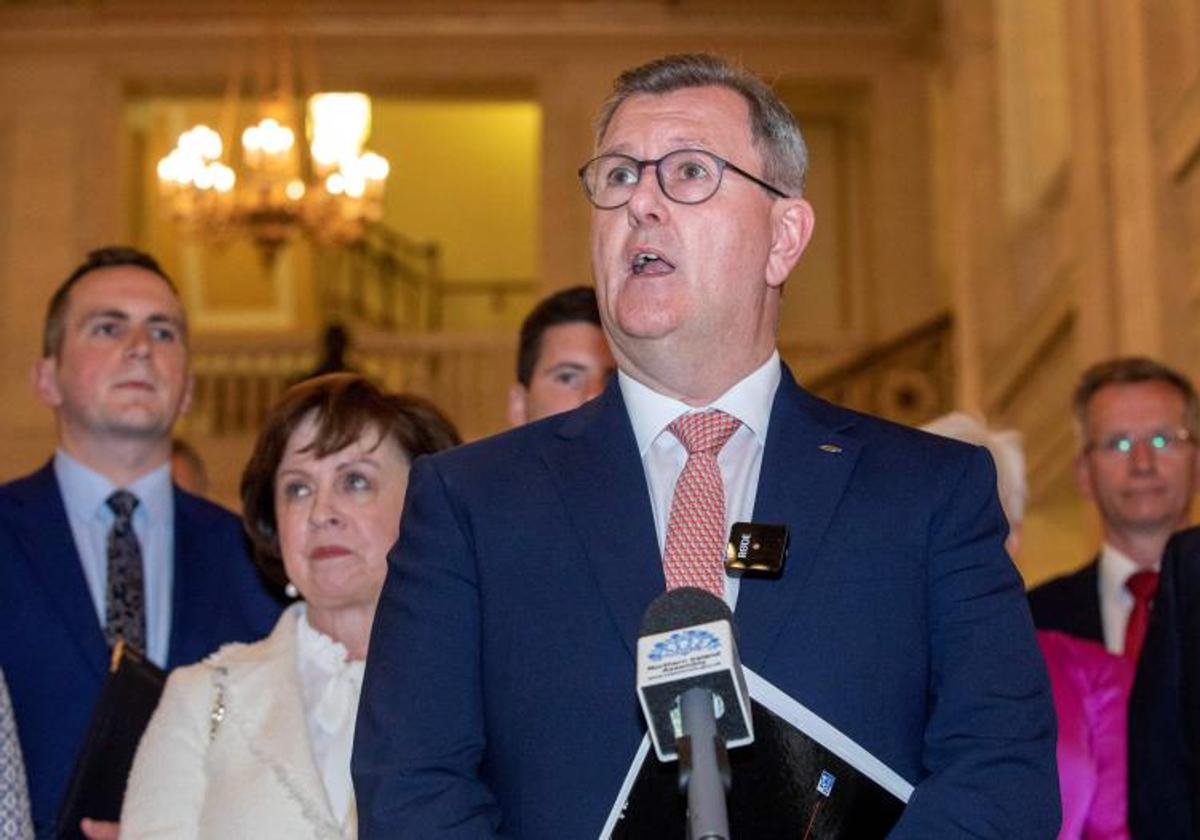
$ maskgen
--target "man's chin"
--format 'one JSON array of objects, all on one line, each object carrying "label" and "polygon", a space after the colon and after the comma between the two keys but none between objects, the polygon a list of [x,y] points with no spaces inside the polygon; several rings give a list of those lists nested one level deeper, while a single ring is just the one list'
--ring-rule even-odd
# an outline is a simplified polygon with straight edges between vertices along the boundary
[{"label": "man's chin", "polygon": [[169,436],[173,423],[173,418],[167,418],[165,414],[157,412],[136,413],[130,412],[119,417],[111,418],[105,425],[105,429],[111,437],[120,439],[137,440],[154,440]]},{"label": "man's chin", "polygon": [[672,334],[678,327],[677,319],[664,312],[660,311],[632,313],[619,319],[618,326],[622,334],[629,339],[635,341],[652,341],[664,339]]},{"label": "man's chin", "polygon": [[1149,510],[1129,511],[1126,516],[1126,522],[1130,524],[1130,530],[1149,536],[1153,536],[1174,531],[1186,526],[1186,518],[1182,517],[1175,511]]}]

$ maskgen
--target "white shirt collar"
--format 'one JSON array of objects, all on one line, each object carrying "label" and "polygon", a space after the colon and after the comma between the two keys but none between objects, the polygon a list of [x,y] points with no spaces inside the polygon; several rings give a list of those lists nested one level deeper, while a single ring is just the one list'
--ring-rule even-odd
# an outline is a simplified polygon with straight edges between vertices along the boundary
[{"label": "white shirt collar", "polygon": [[752,431],[761,444],[765,441],[774,396],[781,378],[781,364],[777,349],[765,363],[733,386],[709,405],[698,408],[657,392],[622,371],[618,371],[618,381],[632,424],[640,455],[644,457],[649,447],[668,425],[682,415],[699,410],[718,409],[736,418]]},{"label": "white shirt collar", "polygon": [[1100,551],[1099,568],[1099,584],[1102,595],[1106,594],[1113,595],[1126,592],[1125,584],[1129,577],[1137,572],[1142,571],[1141,567],[1125,554],[1108,543],[1104,543]]},{"label": "white shirt collar", "polygon": [[[65,450],[58,448],[55,453],[53,465],[68,514],[84,521],[100,516],[107,519],[111,514],[105,501],[118,487],[105,476],[88,467],[72,457]],[[150,522],[161,522],[173,515],[172,487],[169,460],[132,482],[125,488],[139,499],[139,508]]]},{"label": "white shirt collar", "polygon": [[1144,570],[1125,554],[1106,542],[1101,548],[1098,566],[1098,585],[1102,627],[1105,646],[1111,653],[1119,654],[1123,651],[1127,624],[1134,602],[1134,597],[1126,588],[1126,584],[1131,575]]}]

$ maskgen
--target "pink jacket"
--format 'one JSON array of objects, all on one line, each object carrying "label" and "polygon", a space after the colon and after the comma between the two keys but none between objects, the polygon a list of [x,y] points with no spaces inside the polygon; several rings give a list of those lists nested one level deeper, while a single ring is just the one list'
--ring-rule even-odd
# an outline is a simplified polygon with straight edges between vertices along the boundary
[{"label": "pink jacket", "polygon": [[1127,706],[1135,668],[1130,661],[1110,654],[1099,644],[1052,631],[1040,631],[1036,634],[1048,669],[1059,727],[1057,749],[1063,817],[1059,840],[1124,840],[1130,837],[1127,821]]}]

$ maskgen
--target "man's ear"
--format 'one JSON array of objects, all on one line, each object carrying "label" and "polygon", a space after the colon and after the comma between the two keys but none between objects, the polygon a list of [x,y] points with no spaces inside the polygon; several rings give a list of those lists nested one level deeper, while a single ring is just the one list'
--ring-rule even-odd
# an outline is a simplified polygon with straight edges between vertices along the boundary
[{"label": "man's ear", "polygon": [[511,426],[515,427],[523,425],[528,421],[527,400],[527,388],[518,382],[510,385],[508,401],[508,418]]},{"label": "man's ear", "polygon": [[778,288],[782,286],[811,240],[815,219],[811,205],[804,198],[777,199],[772,208],[772,246],[768,257],[766,279],[769,286]]},{"label": "man's ear", "polygon": [[194,398],[195,382],[195,377],[190,371],[188,372],[178,414],[182,415],[187,413],[191,407]]},{"label": "man's ear", "polygon": [[57,379],[57,361],[54,356],[39,358],[34,364],[31,370],[31,382],[34,390],[40,400],[49,407],[56,408],[63,402]]},{"label": "man's ear", "polygon": [[1094,498],[1092,489],[1091,470],[1091,466],[1086,453],[1081,452],[1076,455],[1074,467],[1075,477],[1078,490],[1083,497],[1090,500]]}]

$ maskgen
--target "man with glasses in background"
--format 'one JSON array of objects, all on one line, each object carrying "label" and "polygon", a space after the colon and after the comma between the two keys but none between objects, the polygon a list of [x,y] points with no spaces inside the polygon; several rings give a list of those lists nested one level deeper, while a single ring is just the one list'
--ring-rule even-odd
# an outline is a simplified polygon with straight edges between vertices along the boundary
[{"label": "man with glasses in background", "polygon": [[1144,640],[1164,549],[1172,533],[1186,526],[1200,464],[1196,443],[1198,408],[1196,391],[1184,375],[1147,358],[1129,357],[1104,361],[1085,371],[1073,396],[1073,409],[1082,447],[1074,465],[1080,491],[1097,506],[1104,542],[1097,557],[1081,569],[1033,588],[1029,596],[1034,620],[1039,629],[1055,630],[1100,643],[1111,653],[1136,660]]},{"label": "man with glasses in background", "polygon": [[[987,451],[859,415],[821,401],[797,386],[775,347],[782,288],[810,239],[814,215],[803,195],[806,149],[792,114],[761,79],[705,54],[666,57],[621,74],[600,114],[595,157],[579,171],[592,212],[592,262],[600,314],[619,371],[602,394],[574,410],[414,464],[399,541],[391,556],[368,655],[352,762],[362,837],[595,837],[601,830],[645,732],[636,700],[634,651],[645,608],[667,588],[701,586],[734,607],[742,662],[849,735],[917,787],[892,837],[1054,837],[1058,828],[1052,706],[1019,576],[1002,549],[1006,528]],[[738,577],[724,568],[726,536],[736,520],[784,525],[791,550],[776,577]]]},{"label": "man with glasses in background", "polygon": [[1081,491],[1096,504],[1105,540],[1098,556],[1081,570],[1038,586],[1029,595],[1037,626],[1093,640],[1113,653],[1137,661],[1137,674],[1129,704],[1129,826],[1133,837],[1172,840],[1200,836],[1196,823],[1197,763],[1200,758],[1200,553],[1200,528],[1173,533],[1187,525],[1200,462],[1197,452],[1198,401],[1193,385],[1179,373],[1146,358],[1119,358],[1099,363],[1085,372],[1073,398],[1082,447],[1075,466]]}]

